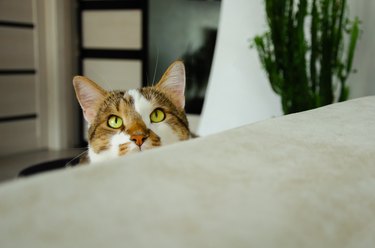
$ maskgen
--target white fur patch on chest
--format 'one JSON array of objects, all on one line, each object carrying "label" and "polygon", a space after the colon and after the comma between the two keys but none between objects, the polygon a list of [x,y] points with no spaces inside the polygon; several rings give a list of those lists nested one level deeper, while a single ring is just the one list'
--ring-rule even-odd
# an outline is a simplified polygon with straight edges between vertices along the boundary
[{"label": "white fur patch on chest", "polygon": [[109,159],[114,158],[119,156],[119,153],[120,145],[125,144],[127,144],[128,148],[128,153],[132,153],[140,151],[139,150],[138,146],[130,141],[130,136],[122,132],[117,134],[116,134],[111,138],[110,143],[109,149],[105,151],[101,151],[100,153],[96,153],[91,149],[89,147],[89,156],[92,163],[100,162],[101,161],[105,161]]}]

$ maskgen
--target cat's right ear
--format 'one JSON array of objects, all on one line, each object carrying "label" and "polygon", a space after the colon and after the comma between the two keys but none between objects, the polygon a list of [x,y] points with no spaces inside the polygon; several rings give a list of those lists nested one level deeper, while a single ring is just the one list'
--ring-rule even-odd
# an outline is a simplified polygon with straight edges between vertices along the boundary
[{"label": "cat's right ear", "polygon": [[167,93],[170,98],[175,105],[179,108],[184,108],[185,104],[185,98],[184,94],[185,88],[185,68],[183,62],[177,61],[170,65],[158,83],[155,87],[160,89],[166,93]]},{"label": "cat's right ear", "polygon": [[73,85],[75,90],[76,96],[81,106],[85,118],[90,125],[94,120],[100,103],[103,102],[107,94],[108,93],[94,82],[87,78],[82,76],[75,76],[73,79]]}]

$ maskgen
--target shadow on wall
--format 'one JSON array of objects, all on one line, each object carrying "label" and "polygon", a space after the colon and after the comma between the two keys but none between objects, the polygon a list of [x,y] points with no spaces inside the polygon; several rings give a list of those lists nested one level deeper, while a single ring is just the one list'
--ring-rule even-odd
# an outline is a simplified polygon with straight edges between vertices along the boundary
[{"label": "shadow on wall", "polygon": [[203,32],[205,38],[201,47],[193,51],[188,50],[182,57],[186,67],[186,90],[185,94],[186,98],[186,106],[185,110],[189,113],[200,114],[202,110],[204,99],[205,94],[207,86],[214,53],[215,44],[216,40],[217,30],[215,29],[206,28]]},{"label": "shadow on wall", "polygon": [[149,60],[148,85],[158,80],[162,76],[162,72],[174,61],[180,59],[184,61],[186,68],[187,77],[186,88],[186,112],[197,114],[201,113],[213,56],[220,13],[221,1],[198,1],[176,0],[153,0],[149,2]]}]

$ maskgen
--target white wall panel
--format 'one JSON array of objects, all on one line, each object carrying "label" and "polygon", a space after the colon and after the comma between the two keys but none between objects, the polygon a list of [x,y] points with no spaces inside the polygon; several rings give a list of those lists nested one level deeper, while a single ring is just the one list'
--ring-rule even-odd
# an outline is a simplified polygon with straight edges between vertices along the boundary
[{"label": "white wall panel", "polygon": [[36,149],[38,146],[38,139],[36,129],[36,120],[25,120],[23,121],[18,121],[6,122],[0,123],[0,132],[1,136],[0,149],[0,156],[13,153],[26,151]]},{"label": "white wall panel", "polygon": [[83,12],[83,27],[84,31],[83,36],[83,47],[88,48],[136,49],[142,48],[142,14],[141,10],[111,10],[91,11],[92,10]]},{"label": "white wall panel", "polygon": [[[0,28],[0,70],[4,71],[15,70],[14,74],[9,74],[5,73],[0,75],[0,118],[4,118],[0,123],[0,135],[1,139],[0,146],[0,156],[27,151],[34,150],[40,148],[40,137],[38,137],[37,125],[38,121],[31,116],[37,115],[36,94],[36,85],[35,76],[32,72],[29,74],[17,74],[17,70],[36,70],[35,57],[35,39],[34,41],[35,28],[33,28],[34,20],[33,12],[34,8],[34,0],[0,0],[0,20],[5,22]],[[16,26],[7,26],[7,22],[12,23],[27,24]],[[22,119],[25,115],[30,115],[30,118]],[[6,119],[6,117],[13,117],[16,119]]]},{"label": "white wall panel", "polygon": [[139,60],[132,60],[100,59],[84,59],[84,75],[88,77],[96,82],[106,89],[118,89],[122,90],[129,89],[138,88],[142,86],[142,62]]},{"label": "white wall panel", "polygon": [[353,66],[358,72],[351,74],[347,81],[350,88],[350,98],[356,98],[371,95],[375,95],[375,84],[374,80],[375,76],[374,64],[375,52],[375,34],[374,30],[375,22],[375,1],[361,0],[349,0],[348,2],[350,9],[349,13],[352,20],[356,15],[361,21],[361,36],[358,43],[354,59]]},{"label": "white wall panel", "polygon": [[26,29],[7,27],[0,27],[0,65],[0,69],[34,69],[34,46],[33,29]]},{"label": "white wall panel", "polygon": [[32,9],[32,5],[33,1],[31,0],[0,0],[0,14],[1,20],[19,22],[33,23]]},{"label": "white wall panel", "polygon": [[270,118],[274,116],[278,116],[282,114],[279,97],[273,93],[265,74],[261,67],[256,50],[250,48],[250,39],[256,35],[263,33],[265,29],[264,8],[262,1],[237,0],[222,0],[219,28],[212,67],[200,124],[198,131],[199,135],[206,135],[237,127],[246,124]]},{"label": "white wall panel", "polygon": [[31,114],[36,113],[36,108],[35,77],[32,75],[12,75],[10,76],[0,75],[0,90],[1,94],[0,101],[0,117],[22,115],[27,114]]}]

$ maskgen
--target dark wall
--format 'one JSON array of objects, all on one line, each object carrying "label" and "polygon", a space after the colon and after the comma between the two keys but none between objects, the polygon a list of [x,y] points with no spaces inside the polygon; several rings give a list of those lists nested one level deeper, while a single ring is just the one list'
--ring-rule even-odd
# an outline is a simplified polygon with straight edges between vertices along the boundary
[{"label": "dark wall", "polygon": [[211,64],[219,18],[220,10],[220,1],[174,0],[153,0],[149,2],[149,63],[148,84],[152,84],[153,80],[158,81],[166,68],[174,61],[178,59],[184,60],[187,72],[186,107],[187,112],[192,113],[200,113]]}]

